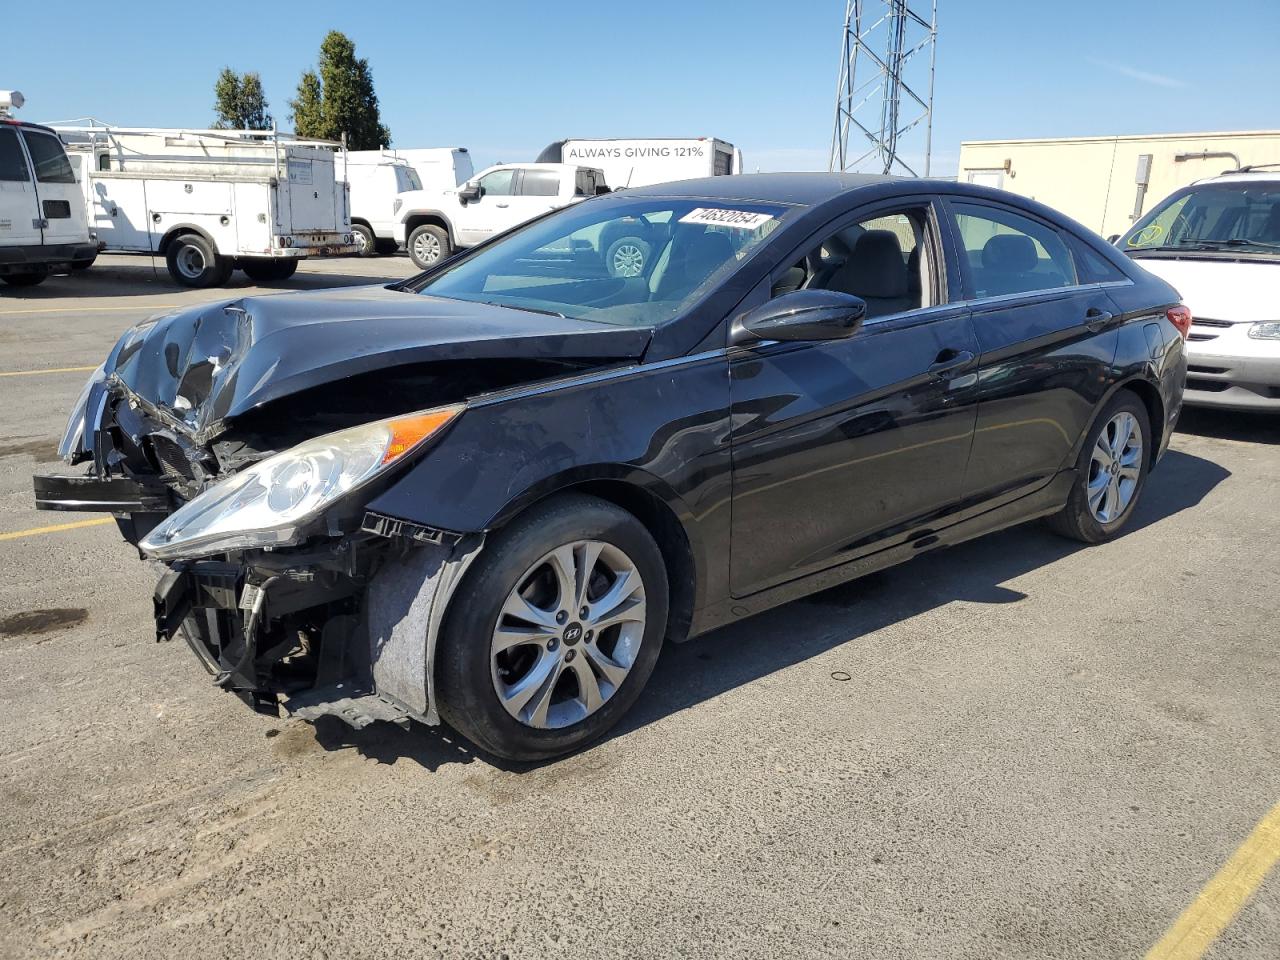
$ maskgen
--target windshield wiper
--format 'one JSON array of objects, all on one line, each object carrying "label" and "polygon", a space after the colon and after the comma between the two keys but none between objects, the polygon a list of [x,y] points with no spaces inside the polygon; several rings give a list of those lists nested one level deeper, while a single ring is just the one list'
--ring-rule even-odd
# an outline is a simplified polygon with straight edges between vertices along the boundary
[{"label": "windshield wiper", "polygon": [[511,304],[494,301],[482,301],[477,302],[499,307],[561,318],[566,318],[565,314],[555,311]]},{"label": "windshield wiper", "polygon": [[1236,246],[1258,247],[1266,249],[1280,250],[1280,243],[1273,243],[1243,238],[1217,239],[1206,238],[1188,238],[1178,241],[1179,246],[1196,246],[1203,249],[1213,249]]}]

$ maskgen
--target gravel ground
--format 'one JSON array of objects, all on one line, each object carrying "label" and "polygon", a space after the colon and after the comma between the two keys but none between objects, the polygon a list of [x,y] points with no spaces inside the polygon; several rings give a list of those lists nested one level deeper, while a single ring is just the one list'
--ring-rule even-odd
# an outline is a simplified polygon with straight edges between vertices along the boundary
[{"label": "gravel ground", "polygon": [[[647,692],[620,731],[594,749],[543,767],[496,766],[446,729],[320,726],[261,717],[217,690],[183,644],[154,644],[149,599],[155,575],[106,524],[0,541],[0,957],[658,957],[1137,957],[1155,942],[1280,797],[1280,668],[1277,664],[1280,421],[1191,411],[1149,486],[1131,532],[1112,544],[1084,550],[1031,524],[788,605],[665,652]],[[220,291],[180,291],[142,260],[107,257],[85,274],[52,280],[31,292],[0,291],[0,373],[97,365],[124,326],[169,305],[218,298]],[[0,535],[85,517],[36,513],[30,505],[30,473],[55,466],[54,448],[85,371],[0,378]],[[1214,959],[1280,956],[1280,877],[1273,873],[1209,952]],[[313,287],[409,275],[408,260],[308,262],[285,287]]]}]

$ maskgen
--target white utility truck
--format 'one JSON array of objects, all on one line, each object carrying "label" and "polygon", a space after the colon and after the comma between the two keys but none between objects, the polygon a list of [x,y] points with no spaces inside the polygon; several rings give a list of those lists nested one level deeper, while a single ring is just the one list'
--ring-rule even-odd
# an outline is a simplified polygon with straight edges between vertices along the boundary
[{"label": "white utility truck", "polygon": [[488,168],[461,186],[441,191],[426,190],[403,194],[399,198],[400,231],[398,235],[416,264],[424,269],[457,249],[473,246],[544,213],[609,190],[604,175],[599,169],[570,164],[526,163],[522,164],[501,164]]},{"label": "white utility truck", "polygon": [[742,173],[742,153],[732,144],[716,138],[701,137],[695,138],[613,139],[569,139],[553,142],[536,158],[541,162],[582,164],[602,169],[613,190],[672,181]]},{"label": "white utility truck", "polygon": [[399,243],[398,233],[399,221],[397,201],[401,193],[423,190],[423,184],[415,168],[389,150],[368,150],[364,151],[348,151],[341,155],[349,188],[352,230],[362,256],[394,253]]},{"label": "white utility truck", "polygon": [[237,267],[259,283],[288,279],[307,256],[330,256],[358,252],[352,230],[345,178],[334,166],[339,144],[271,132],[108,127],[97,123],[87,126],[55,126],[78,169],[90,227],[96,231],[100,249],[111,252],[163,255],[174,281],[190,288],[222,285]]},{"label": "white utility truck", "polygon": [[87,226],[84,207],[74,174],[62,143],[50,128],[11,119],[9,110],[23,106],[24,98],[19,91],[0,91],[0,281],[12,286],[34,286],[56,272],[65,272],[90,266],[96,257],[96,248]]}]

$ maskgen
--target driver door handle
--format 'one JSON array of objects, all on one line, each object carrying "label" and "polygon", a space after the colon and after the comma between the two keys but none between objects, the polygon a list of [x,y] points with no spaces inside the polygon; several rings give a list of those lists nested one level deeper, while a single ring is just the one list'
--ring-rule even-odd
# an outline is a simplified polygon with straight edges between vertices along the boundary
[{"label": "driver door handle", "polygon": [[944,378],[972,363],[975,358],[974,353],[968,350],[957,350],[949,348],[941,351],[935,360],[928,368],[928,372],[935,376]]}]

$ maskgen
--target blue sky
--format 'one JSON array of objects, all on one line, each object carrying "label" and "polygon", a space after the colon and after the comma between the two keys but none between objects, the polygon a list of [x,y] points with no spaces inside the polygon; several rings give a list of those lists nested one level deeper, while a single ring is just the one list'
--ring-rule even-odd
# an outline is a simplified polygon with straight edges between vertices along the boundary
[{"label": "blue sky", "polygon": [[[221,66],[261,72],[274,115],[284,126],[299,74],[314,61],[322,35],[332,27],[346,32],[371,64],[384,115],[398,147],[468,145],[478,168],[495,161],[531,160],[546,143],[564,137],[719,135],[743,148],[747,170],[825,169],[831,136],[843,1],[831,0],[632,0],[628,2],[328,3],[223,2],[202,5],[71,0],[59,4],[12,3],[2,17],[0,88],[18,87],[27,97],[24,119],[55,120],[92,115],[122,126],[197,126],[211,121],[212,85]],[[1280,0],[1234,0],[1230,3],[1009,0],[940,0],[934,131],[934,173],[953,173],[962,139],[1278,128],[1274,42],[1280,33]]]}]

